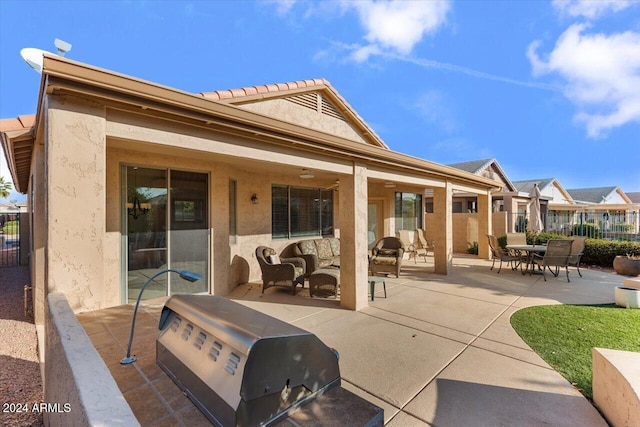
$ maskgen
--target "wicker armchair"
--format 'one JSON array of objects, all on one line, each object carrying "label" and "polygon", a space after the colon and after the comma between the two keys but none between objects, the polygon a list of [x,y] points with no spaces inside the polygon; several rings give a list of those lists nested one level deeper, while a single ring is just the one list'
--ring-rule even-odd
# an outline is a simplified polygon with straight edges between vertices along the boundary
[{"label": "wicker armchair", "polygon": [[269,287],[276,286],[291,288],[292,294],[295,295],[297,284],[301,284],[304,288],[304,281],[306,266],[305,260],[301,258],[281,258],[278,263],[274,263],[271,256],[278,256],[274,249],[265,246],[261,246],[256,249],[256,257],[260,266],[262,274],[263,286],[262,293]]},{"label": "wicker armchair", "polygon": [[392,273],[399,277],[403,257],[405,250],[403,243],[399,238],[393,237],[382,237],[376,244],[372,250],[372,255],[369,261],[369,265],[371,272],[374,276],[378,273]]}]

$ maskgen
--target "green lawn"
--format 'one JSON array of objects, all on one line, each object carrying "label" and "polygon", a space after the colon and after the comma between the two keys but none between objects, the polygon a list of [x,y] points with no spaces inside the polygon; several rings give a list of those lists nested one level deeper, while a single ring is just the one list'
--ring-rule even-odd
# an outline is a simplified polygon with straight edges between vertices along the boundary
[{"label": "green lawn", "polygon": [[588,399],[592,400],[592,348],[595,347],[640,352],[640,309],[627,309],[610,304],[588,306],[558,305],[531,307],[520,310],[511,316],[511,325],[529,346],[584,394]]}]

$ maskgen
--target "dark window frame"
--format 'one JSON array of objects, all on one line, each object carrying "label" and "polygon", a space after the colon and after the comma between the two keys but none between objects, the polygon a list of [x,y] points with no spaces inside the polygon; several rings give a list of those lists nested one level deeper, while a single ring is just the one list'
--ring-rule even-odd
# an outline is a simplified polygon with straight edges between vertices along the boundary
[{"label": "dark window frame", "polygon": [[334,235],[334,205],[333,190],[326,190],[314,187],[304,187],[273,184],[271,197],[272,205],[272,239],[287,239],[303,237],[325,237]]},{"label": "dark window frame", "polygon": [[[424,198],[422,194],[416,193],[396,192],[394,197],[395,207],[395,224],[396,230],[411,230],[419,228],[423,228],[423,220]],[[405,203],[410,200],[404,196],[414,196],[414,203],[412,208],[413,212],[413,216],[409,216],[407,211],[410,209],[409,203]],[[415,224],[408,227],[409,223],[415,219]]]}]

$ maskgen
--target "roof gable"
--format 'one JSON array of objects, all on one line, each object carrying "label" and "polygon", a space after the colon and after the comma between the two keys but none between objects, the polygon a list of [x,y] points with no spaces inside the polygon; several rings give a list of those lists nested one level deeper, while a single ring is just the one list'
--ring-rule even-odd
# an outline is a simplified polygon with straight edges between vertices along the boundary
[{"label": "roof gable", "polygon": [[596,204],[606,204],[611,197],[620,199],[625,203],[631,203],[631,201],[622,190],[615,186],[611,186],[609,187],[585,188],[567,190],[571,195],[574,200],[579,201]]},{"label": "roof gable", "polygon": [[282,83],[256,86],[234,89],[203,92],[199,95],[209,99],[233,105],[262,114],[359,142],[385,148],[389,148],[335,89],[324,79],[313,79]]},{"label": "roof gable", "polygon": [[472,173],[476,175],[496,180],[502,183],[504,187],[499,191],[510,192],[516,191],[516,190],[513,184],[506,175],[498,163],[496,159],[492,158],[493,159],[485,159],[451,164],[447,165],[449,166]]}]

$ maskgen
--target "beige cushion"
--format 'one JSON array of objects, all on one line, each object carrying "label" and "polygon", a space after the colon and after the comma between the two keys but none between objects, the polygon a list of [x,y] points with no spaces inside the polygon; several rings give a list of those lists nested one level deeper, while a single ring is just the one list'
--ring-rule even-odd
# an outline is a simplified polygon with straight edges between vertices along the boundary
[{"label": "beige cushion", "polygon": [[339,257],[340,255],[340,243],[339,239],[332,237],[331,238],[327,238],[331,247],[332,252],[334,257]]},{"label": "beige cushion", "polygon": [[299,248],[303,255],[318,255],[318,250],[317,252],[316,244],[314,240],[305,240],[298,243]]},{"label": "beige cushion", "polygon": [[389,257],[379,256],[374,258],[373,262],[377,265],[396,265],[397,261],[397,257]]},{"label": "beige cushion", "polygon": [[314,241],[316,245],[318,258],[323,259],[333,259],[333,254],[330,243],[329,243],[328,239],[318,239]]}]

